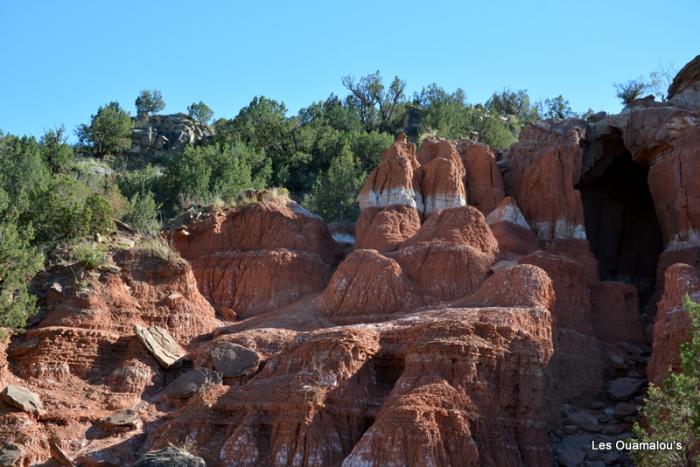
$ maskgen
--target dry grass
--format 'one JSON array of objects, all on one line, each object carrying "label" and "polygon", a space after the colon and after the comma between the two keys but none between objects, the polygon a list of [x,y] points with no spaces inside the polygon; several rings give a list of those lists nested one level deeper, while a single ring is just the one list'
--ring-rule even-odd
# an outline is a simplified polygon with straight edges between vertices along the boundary
[{"label": "dry grass", "polygon": [[279,200],[290,200],[289,191],[285,188],[269,188],[271,189],[259,190],[246,190],[234,201],[229,205],[232,207],[243,207],[261,202]]},{"label": "dry grass", "polygon": [[175,264],[184,263],[185,261],[176,250],[174,250],[166,240],[159,236],[154,237],[141,237],[137,242],[135,246],[137,249],[148,252],[157,257],[171,264]]}]

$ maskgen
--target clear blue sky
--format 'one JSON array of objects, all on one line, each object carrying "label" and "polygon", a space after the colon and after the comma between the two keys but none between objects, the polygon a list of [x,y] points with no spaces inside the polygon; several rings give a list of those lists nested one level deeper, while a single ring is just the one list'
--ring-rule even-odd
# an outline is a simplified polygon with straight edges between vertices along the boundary
[{"label": "clear blue sky", "polygon": [[340,79],[349,73],[358,76],[379,70],[387,80],[397,74],[407,82],[410,94],[433,81],[450,90],[461,86],[471,103],[483,101],[495,90],[526,88],[534,100],[564,94],[575,110],[620,110],[611,83],[641,76],[662,65],[674,64],[678,68],[700,52],[700,4],[697,0],[659,1],[629,0],[543,1],[336,1],[140,1],[0,0],[0,128],[6,132],[36,135],[63,123],[72,135],[75,125],[87,121],[98,106],[115,99],[133,113],[133,101],[142,88],[160,89],[167,103],[166,112],[183,111],[192,101],[205,100],[219,117],[233,117],[253,96],[262,95],[284,101],[291,113],[332,93],[344,94]]}]

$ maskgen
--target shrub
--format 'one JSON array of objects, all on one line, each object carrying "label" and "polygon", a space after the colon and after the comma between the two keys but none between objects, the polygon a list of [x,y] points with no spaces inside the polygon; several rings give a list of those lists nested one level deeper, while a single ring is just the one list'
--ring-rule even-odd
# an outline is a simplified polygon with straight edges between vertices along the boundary
[{"label": "shrub", "polygon": [[105,197],[99,194],[93,194],[87,198],[84,208],[84,218],[89,219],[88,230],[88,234],[100,234],[105,235],[114,231],[113,213],[112,208]]},{"label": "shrub", "polygon": [[137,193],[133,195],[130,201],[130,210],[128,214],[124,216],[124,221],[132,227],[138,232],[142,234],[154,234],[160,230],[160,223],[158,219],[158,206],[152,193],[150,191],[143,194]]},{"label": "shrub", "polygon": [[95,269],[107,263],[107,247],[96,242],[82,241],[72,246],[71,251],[71,256],[74,261],[82,264],[87,269]]},{"label": "shrub", "polygon": [[31,232],[23,236],[15,225],[10,223],[0,223],[0,326],[17,329],[24,328],[27,318],[35,312],[35,297],[28,292],[28,281],[43,267],[43,256],[39,249],[31,246],[29,240]]},{"label": "shrub", "polygon": [[636,99],[642,97],[643,93],[649,89],[650,85],[642,79],[636,79],[630,80],[625,83],[618,83],[614,84],[616,92],[616,96],[621,99],[623,104],[627,105]]},{"label": "shrub", "polygon": [[677,373],[670,372],[659,387],[650,383],[645,403],[639,411],[645,420],[646,428],[636,422],[633,430],[637,441],[644,442],[660,441],[681,443],[681,450],[654,450],[634,451],[630,454],[639,466],[679,465],[695,465],[700,458],[698,454],[698,442],[700,438],[700,355],[700,304],[693,302],[687,295],[683,303],[691,321],[691,338],[681,346],[681,370]]}]

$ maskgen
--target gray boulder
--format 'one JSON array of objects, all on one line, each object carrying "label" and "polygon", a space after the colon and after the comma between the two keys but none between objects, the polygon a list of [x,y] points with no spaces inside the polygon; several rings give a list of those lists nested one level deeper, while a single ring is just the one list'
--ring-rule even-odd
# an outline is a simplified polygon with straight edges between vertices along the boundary
[{"label": "gray boulder", "polygon": [[599,427],[599,422],[597,417],[585,412],[576,412],[571,414],[567,417],[567,421],[572,424],[573,424],[586,431],[592,432],[596,431]]},{"label": "gray boulder", "polygon": [[233,377],[247,375],[255,372],[258,368],[260,361],[258,354],[254,351],[238,344],[227,342],[222,342],[211,351],[211,357],[213,365],[224,377]]},{"label": "gray boulder", "polygon": [[205,144],[214,134],[212,127],[198,123],[187,115],[182,113],[163,115],[154,115],[143,118],[136,119],[131,131],[132,143],[132,152],[139,153],[149,153],[156,154],[171,153],[175,154],[188,145]]},{"label": "gray boulder", "polygon": [[103,420],[103,424],[106,430],[111,431],[128,431],[136,429],[140,427],[142,422],[140,417],[135,410],[125,410],[107,417]]},{"label": "gray boulder", "polygon": [[181,375],[166,387],[163,393],[166,397],[177,399],[183,399],[191,397],[196,392],[197,392],[207,385],[214,384],[222,384],[222,378],[220,374],[207,368],[197,368]]},{"label": "gray boulder", "polygon": [[644,384],[644,381],[637,378],[623,377],[616,379],[612,382],[608,391],[608,395],[612,400],[619,401],[628,400],[637,394]]},{"label": "gray boulder", "polygon": [[169,447],[163,449],[152,451],[144,454],[132,467],[206,467],[206,463],[202,458],[175,447]]},{"label": "gray boulder", "polygon": [[4,390],[1,395],[3,401],[7,404],[13,407],[29,413],[39,413],[43,412],[43,405],[38,395],[35,393],[23,387],[10,384]]},{"label": "gray boulder", "polygon": [[21,464],[20,463],[23,457],[23,453],[22,449],[19,445],[5,441],[0,446],[0,467],[14,467]]}]

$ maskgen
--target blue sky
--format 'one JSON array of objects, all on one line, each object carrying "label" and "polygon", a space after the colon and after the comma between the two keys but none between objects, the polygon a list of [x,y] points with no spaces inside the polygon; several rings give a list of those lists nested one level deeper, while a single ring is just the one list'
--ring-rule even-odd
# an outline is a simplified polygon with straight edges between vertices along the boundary
[{"label": "blue sky", "polygon": [[575,110],[620,110],[611,84],[644,75],[662,65],[680,67],[700,52],[700,3],[696,0],[660,1],[597,0],[579,1],[370,1],[176,1],[17,1],[0,0],[0,129],[6,132],[37,135],[62,123],[70,133],[104,103],[115,99],[133,113],[133,102],[141,88],[160,89],[167,103],[166,112],[182,111],[193,101],[203,100],[215,110],[217,117],[233,117],[253,96],[262,95],[283,101],[291,112],[333,93],[344,95],[340,77],[349,74],[359,76],[379,70],[387,81],[396,74],[406,81],[410,94],[433,81],[449,90],[461,86],[471,102],[485,101],[494,90],[526,88],[534,100],[564,94]]}]

